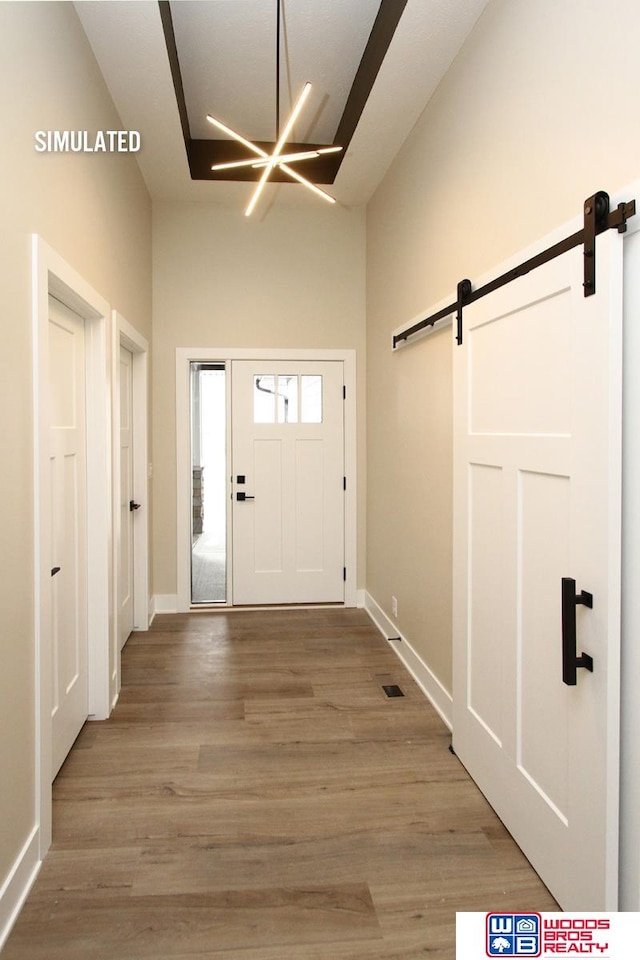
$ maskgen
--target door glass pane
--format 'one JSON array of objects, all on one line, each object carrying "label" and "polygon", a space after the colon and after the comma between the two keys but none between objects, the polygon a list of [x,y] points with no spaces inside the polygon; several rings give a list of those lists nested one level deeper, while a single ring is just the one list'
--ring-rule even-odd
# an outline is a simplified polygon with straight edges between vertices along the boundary
[{"label": "door glass pane", "polygon": [[254,415],[254,423],[275,423],[275,384],[276,378],[272,375],[258,375],[254,377],[253,403]]},{"label": "door glass pane", "polygon": [[300,420],[304,423],[321,423],[323,414],[322,407],[322,376],[318,375],[301,375],[301,415]]},{"label": "door glass pane", "polygon": [[277,402],[279,423],[298,423],[298,375],[278,376],[278,393]]},{"label": "door glass pane", "polygon": [[226,522],[227,499],[226,492],[227,475],[226,456],[226,373],[224,364],[191,363],[192,528],[191,583],[191,603],[226,603]]}]

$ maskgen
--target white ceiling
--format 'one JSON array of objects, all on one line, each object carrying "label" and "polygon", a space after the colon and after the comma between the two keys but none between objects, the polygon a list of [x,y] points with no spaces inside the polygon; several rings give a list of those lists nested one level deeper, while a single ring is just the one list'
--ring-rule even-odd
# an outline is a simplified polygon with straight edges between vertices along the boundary
[{"label": "white ceiling", "polygon": [[[247,183],[191,181],[158,5],[154,0],[119,2],[88,0],[74,4],[125,128],[141,131],[142,147],[137,160],[152,198],[244,203],[252,187]],[[171,8],[192,138],[216,138],[216,132],[204,119],[209,112],[251,139],[275,139],[276,36],[276,0],[173,0]],[[409,0],[403,14],[334,184],[326,188],[344,205],[366,204],[489,0]],[[379,0],[283,0],[280,87],[282,123],[305,80],[313,82],[312,96],[295,132],[296,139],[331,143],[379,6]],[[271,185],[270,189],[278,192],[278,202],[318,202],[296,184]]]}]

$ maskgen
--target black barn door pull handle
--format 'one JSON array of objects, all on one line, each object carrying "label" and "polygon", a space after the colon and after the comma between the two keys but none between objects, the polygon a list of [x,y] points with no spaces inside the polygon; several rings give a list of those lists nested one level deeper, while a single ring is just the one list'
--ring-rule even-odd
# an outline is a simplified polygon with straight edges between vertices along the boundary
[{"label": "black barn door pull handle", "polygon": [[573,686],[577,684],[577,668],[581,667],[593,672],[593,659],[590,655],[583,653],[577,657],[576,606],[580,604],[589,608],[593,607],[593,594],[583,591],[576,595],[576,580],[571,578],[562,578],[562,680],[567,685]]}]

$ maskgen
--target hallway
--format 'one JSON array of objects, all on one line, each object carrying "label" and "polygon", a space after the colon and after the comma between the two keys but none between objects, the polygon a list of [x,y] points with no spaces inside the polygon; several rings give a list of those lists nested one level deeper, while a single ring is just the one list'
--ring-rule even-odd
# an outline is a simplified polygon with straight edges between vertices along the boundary
[{"label": "hallway", "polygon": [[[149,957],[155,960],[411,960],[429,955],[453,960],[456,910],[553,910],[556,904],[448,748],[450,734],[362,610],[320,609],[157,616],[149,632],[133,634],[123,652],[123,688],[111,720],[86,724],[54,785],[54,842],[4,952],[2,960],[118,960]],[[398,684],[406,696],[387,699],[381,685]]]}]

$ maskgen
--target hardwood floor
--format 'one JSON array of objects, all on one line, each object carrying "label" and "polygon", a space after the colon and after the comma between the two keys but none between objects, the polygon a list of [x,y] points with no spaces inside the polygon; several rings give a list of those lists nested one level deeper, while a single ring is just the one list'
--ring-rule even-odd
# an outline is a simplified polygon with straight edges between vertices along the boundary
[{"label": "hardwood floor", "polygon": [[[455,910],[555,910],[557,905],[449,749],[450,734],[363,611],[328,609],[311,611],[237,612],[156,617],[151,631],[132,635],[123,653],[123,689],[111,720],[86,725],[54,784],[54,843],[3,954],[3,960],[206,960],[412,960],[425,957],[454,958]],[[406,696],[387,699],[381,684],[398,683]]]}]

